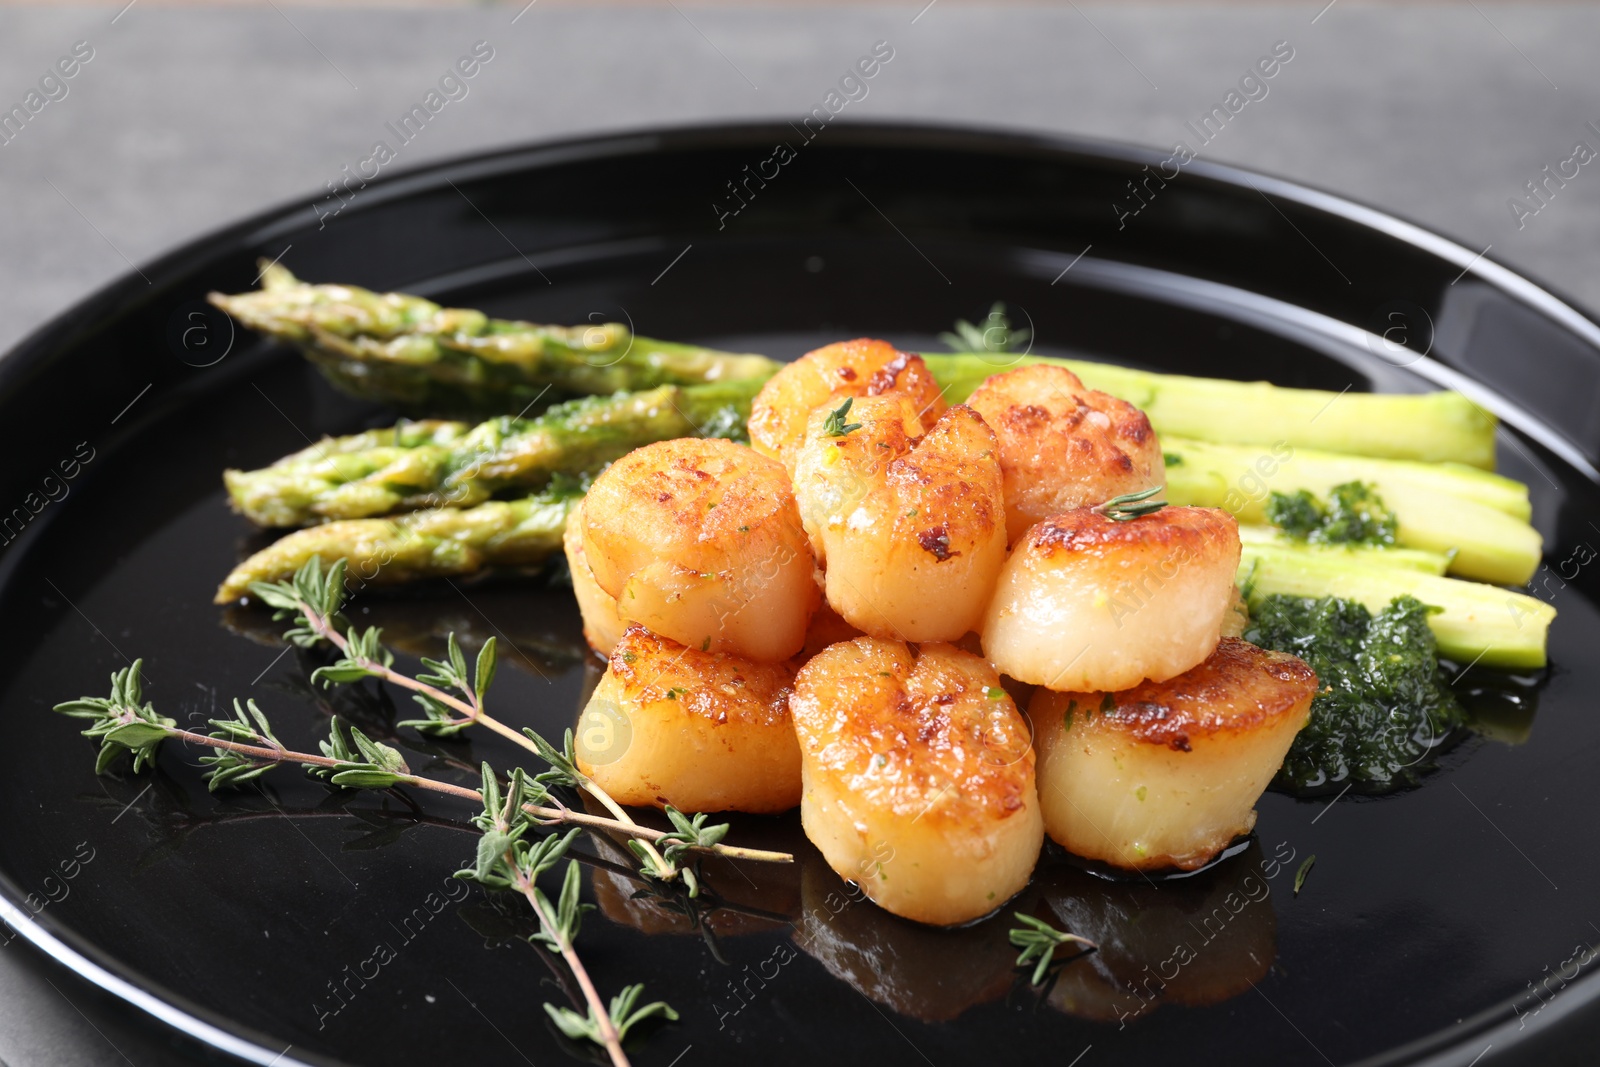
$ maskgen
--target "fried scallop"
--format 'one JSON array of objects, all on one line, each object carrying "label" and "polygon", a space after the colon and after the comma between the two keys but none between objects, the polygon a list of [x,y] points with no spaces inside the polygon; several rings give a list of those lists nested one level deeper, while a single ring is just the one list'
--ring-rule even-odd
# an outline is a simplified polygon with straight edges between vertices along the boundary
[{"label": "fried scallop", "polygon": [[1202,662],[1216,646],[1235,596],[1234,581],[1241,551],[1236,521],[1220,508],[1170,507],[1121,522],[1088,507],[1053,517],[1032,527],[1013,549],[1000,576],[981,628],[984,653],[1001,672],[1024,681],[1062,691],[1117,691],[1147,680],[1162,682]]},{"label": "fried scallop", "polygon": [[806,636],[804,647],[796,658],[797,668],[823,650],[834,644],[864,636],[862,632],[848,623],[824,601],[812,618]]},{"label": "fried scallop", "polygon": [[1307,721],[1318,683],[1314,672],[1298,657],[1261,649],[1239,639],[1225,638],[1204,663],[1168,681],[1147,683],[1119,693],[1037,691],[1029,707],[1039,764],[1039,787],[1046,828],[1052,839],[1077,855],[1129,869],[1199,868],[1255,825],[1254,805],[1280,766],[1294,738]]},{"label": "fried scallop", "polygon": [[813,351],[780,369],[762,388],[753,401],[748,426],[753,449],[761,454],[778,460],[793,471],[811,413],[833,395],[857,397],[894,394],[907,397],[916,416],[931,425],[947,408],[939,387],[920,356],[898,351],[884,340],[858,339],[832,344]]},{"label": "fried scallop", "polygon": [[1078,507],[1099,504],[1121,495],[1138,492],[1165,484],[1162,449],[1146,415],[1136,407],[1109,394],[1087,388],[1075,374],[1063,367],[1035,364],[988,377],[966,400],[996,433],[1004,482],[1008,542],[1014,543],[1036,522]]},{"label": "fried scallop", "polygon": [[810,617],[819,600],[812,551],[796,507],[788,474],[781,465],[728,440],[688,438],[653,443],[626,454],[597,478],[582,506],[582,549],[598,587],[616,601],[619,618],[690,646],[768,661],[785,659],[801,649]]},{"label": "fried scallop", "polygon": [[563,537],[563,544],[574,594],[580,613],[584,638],[593,650],[608,657],[627,626],[619,616],[616,599],[600,588],[588,564],[583,545],[582,526],[583,501],[579,501],[569,514]]},{"label": "fried scallop", "polygon": [[955,640],[977,627],[1005,556],[1003,497],[993,434],[975,412],[964,406],[950,408],[920,437],[915,411],[907,397],[887,396],[854,398],[849,412],[840,414],[837,395],[813,412],[795,469],[794,490],[803,523],[823,570],[826,601],[851,625],[870,635],[912,641]]},{"label": "fried scallop", "polygon": [[808,837],[839,876],[856,881],[874,902],[896,915],[934,925],[958,924],[992,912],[1026,885],[1037,859],[1043,836],[1028,724],[1005,692],[995,671],[981,659],[941,642],[920,646],[865,637],[833,645],[809,661],[798,673],[790,705],[802,753],[802,823]]},{"label": "fried scallop", "polygon": [[800,754],[788,707],[794,674],[787,664],[758,662],[727,654],[689,648],[636,625],[629,627],[611,653],[609,665],[579,719],[574,738],[578,767],[622,804],[660,807],[669,804],[684,811],[778,813],[799,804],[801,789]]},{"label": "fried scallop", "polygon": [[1221,637],[1242,637],[1249,626],[1250,620],[1248,604],[1237,584],[1234,587],[1228,608],[1225,612],[1221,629]]}]

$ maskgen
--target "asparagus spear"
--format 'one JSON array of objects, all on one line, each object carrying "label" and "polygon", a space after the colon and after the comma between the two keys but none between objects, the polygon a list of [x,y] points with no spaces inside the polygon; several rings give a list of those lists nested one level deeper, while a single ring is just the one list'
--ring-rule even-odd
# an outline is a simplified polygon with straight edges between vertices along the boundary
[{"label": "asparagus spear", "polygon": [[329,564],[341,559],[348,560],[347,584],[391,584],[427,578],[470,574],[489,566],[536,566],[561,550],[563,531],[570,508],[582,495],[582,486],[563,477],[541,493],[516,501],[493,501],[468,508],[423,510],[392,518],[342,520],[295,531],[236,566],[217,590],[214,603],[227,604],[244,596],[252,582],[284,580],[314,556]]},{"label": "asparagus spear", "polygon": [[1245,543],[1237,579],[1248,599],[1275,594],[1295,596],[1333,596],[1362,602],[1370,611],[1378,612],[1403,593],[1441,610],[1428,619],[1437,639],[1440,654],[1463,663],[1515,669],[1544,667],[1548,629],[1557,612],[1549,604],[1521,593],[1494,586],[1391,567],[1374,567],[1349,558],[1285,547]]},{"label": "asparagus spear", "polygon": [[1346,562],[1369,568],[1396,568],[1434,575],[1445,575],[1451,557],[1445,553],[1391,546],[1375,546],[1359,544],[1332,544],[1295,541],[1273,527],[1243,524],[1238,528],[1242,546],[1251,547],[1278,548]]},{"label": "asparagus spear", "polygon": [[1424,486],[1489,507],[1524,522],[1532,516],[1528,486],[1513,479],[1459,463],[1393,460],[1293,446],[1281,441],[1271,446],[1202,441],[1172,435],[1163,437],[1164,452],[1179,459],[1172,466],[1176,477],[1211,477],[1215,474],[1232,475],[1230,489],[1249,495],[1261,486],[1281,492],[1292,492],[1303,485],[1322,495],[1332,486],[1345,482]]},{"label": "asparagus spear", "polygon": [[551,387],[566,393],[607,394],[618,391],[770,377],[778,365],[763,356],[719,352],[704,347],[640,338],[618,323],[564,327],[494,319],[477,310],[444,308],[424,298],[396,293],[378,293],[352,286],[305,284],[280,265],[266,264],[260,291],[239,295],[209,294],[211,302],[249,327],[298,345],[333,383],[357,394],[408,409],[511,412],[522,410]]},{"label": "asparagus spear", "polygon": [[988,376],[1018,366],[1039,363],[1066,366],[1090,387],[1124,399],[1145,411],[1158,433],[1212,441],[1270,446],[1283,441],[1293,447],[1426,462],[1452,461],[1487,470],[1494,470],[1496,419],[1466,397],[1451,391],[1410,394],[1341,393],[1280,387],[1264,382],[1244,382],[1158,373],[1085,360],[989,353],[922,356],[952,403],[963,401]]},{"label": "asparagus spear", "polygon": [[[674,384],[768,378],[781,365],[767,358],[640,338],[616,324],[569,328],[490,319],[476,310],[443,308],[423,298],[338,285],[309,285],[275,263],[265,268],[261,291],[233,296],[212,293],[211,301],[249,327],[298,345],[337,387],[414,412],[520,413],[552,387],[567,393],[606,393]],[[933,354],[923,356],[951,402],[962,402],[987,376],[1027,363],[1059,364],[1073,370],[1088,384],[1144,408],[1158,432],[1215,441],[1270,445],[1283,440],[1291,446],[1422,461],[1452,461],[1493,469],[1495,418],[1453,391],[1408,395],[1337,393],[1142,371],[1089,361],[996,353]]]},{"label": "asparagus spear", "polygon": [[1507,585],[1523,585],[1540,565],[1542,536],[1527,521],[1526,486],[1477,469],[1451,464],[1423,464],[1297,449],[1215,444],[1168,437],[1162,443],[1171,458],[1166,469],[1168,499],[1173,503],[1226,508],[1243,522],[1264,523],[1270,490],[1291,493],[1302,488],[1322,496],[1340,482],[1359,481],[1372,484],[1399,522],[1397,539],[1402,546],[1442,553],[1454,552],[1449,568],[1451,574]]},{"label": "asparagus spear", "polygon": [[403,423],[393,428],[325,440],[256,471],[227,470],[224,477],[234,508],[262,526],[302,525],[330,519],[357,519],[424,507],[472,507],[507,489],[537,489],[558,472],[574,476],[597,473],[601,467],[642,444],[691,434],[743,438],[751,399],[761,383],[755,379],[692,386],[665,385],[645,391],[579,399],[562,404],[533,419],[496,418],[474,427],[458,422]]}]

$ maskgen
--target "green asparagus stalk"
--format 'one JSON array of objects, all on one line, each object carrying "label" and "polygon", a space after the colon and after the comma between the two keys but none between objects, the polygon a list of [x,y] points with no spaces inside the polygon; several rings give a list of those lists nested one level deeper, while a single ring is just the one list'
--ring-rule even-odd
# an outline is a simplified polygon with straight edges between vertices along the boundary
[{"label": "green asparagus stalk", "polygon": [[1085,360],[989,353],[985,354],[925,354],[924,358],[952,404],[964,400],[988,376],[1017,366],[1038,363],[1066,366],[1090,387],[1124,399],[1146,412],[1158,434],[1262,446],[1285,442],[1293,447],[1424,462],[1452,461],[1487,470],[1494,470],[1496,419],[1463,395],[1448,391],[1413,394],[1342,393],[1280,387],[1264,382],[1244,382],[1158,373]]},{"label": "green asparagus stalk", "polygon": [[[493,414],[521,413],[552,389],[568,394],[591,394],[740,379],[765,380],[782,365],[763,356],[731,353],[638,337],[619,324],[561,327],[491,319],[478,310],[445,308],[420,297],[301,282],[279,264],[265,267],[261,291],[233,296],[212,293],[211,301],[250,328],[298,345],[337,387],[413,412]],[[986,377],[1016,366],[1040,362],[1068,367],[1092,387],[1120,397],[1145,410],[1159,433],[1213,441],[1300,447],[1425,462],[1450,461],[1493,470],[1496,419],[1465,397],[1453,392],[1401,395],[1327,392],[1141,371],[1090,361],[997,353],[927,354],[923,357],[953,403],[963,401]]]},{"label": "green asparagus stalk", "polygon": [[1445,575],[1450,560],[1449,554],[1394,546],[1377,546],[1361,544],[1337,544],[1296,541],[1273,527],[1242,524],[1239,528],[1241,544],[1246,547],[1279,548],[1372,568],[1394,568],[1434,575]]},{"label": "green asparagus stalk", "polygon": [[426,508],[475,506],[507,490],[537,490],[556,474],[589,475],[633,449],[652,442],[691,435],[743,438],[751,401],[761,382],[748,379],[694,386],[665,385],[645,391],[579,399],[555,406],[537,418],[520,419],[504,416],[474,426],[459,422],[402,423],[394,428],[324,440],[258,471],[227,470],[224,477],[234,508],[262,526],[297,526],[328,520],[356,519]]},{"label": "green asparagus stalk", "polygon": [[1355,480],[1371,484],[1399,522],[1397,540],[1402,546],[1440,553],[1453,553],[1449,573],[1504,585],[1523,585],[1538,568],[1542,552],[1541,534],[1527,523],[1527,488],[1510,479],[1458,464],[1426,464],[1337,454],[1277,445],[1267,449],[1243,445],[1227,445],[1166,437],[1162,446],[1170,456],[1166,471],[1168,500],[1173,503],[1225,508],[1245,523],[1264,523],[1270,491],[1291,493],[1302,488],[1323,496],[1336,484]]},{"label": "green asparagus stalk", "polygon": [[568,513],[584,491],[579,483],[562,477],[541,493],[515,501],[492,501],[469,508],[447,508],[413,512],[393,518],[343,520],[295,531],[237,565],[217,590],[214,603],[227,604],[244,597],[252,582],[284,581],[314,556],[328,566],[341,559],[348,561],[346,584],[392,584],[428,578],[468,575],[490,566],[515,567],[538,566],[560,550]]},{"label": "green asparagus stalk", "polygon": [[1262,482],[1270,489],[1289,493],[1302,486],[1322,495],[1334,485],[1355,481],[1377,484],[1424,486],[1501,511],[1512,518],[1527,521],[1532,513],[1528,487],[1522,482],[1481,469],[1452,462],[1423,462],[1383,459],[1293,446],[1281,441],[1265,447],[1245,443],[1203,442],[1174,435],[1163,437],[1163,447],[1168,456],[1178,455],[1174,475],[1199,477],[1198,471],[1235,475],[1233,488],[1248,495],[1252,487]]},{"label": "green asparagus stalk", "polygon": [[1513,669],[1539,668],[1545,666],[1548,629],[1557,612],[1549,604],[1524,594],[1494,586],[1392,567],[1371,566],[1354,556],[1342,559],[1326,553],[1305,551],[1302,546],[1286,547],[1246,543],[1244,547],[1237,579],[1248,600],[1275,594],[1308,597],[1332,596],[1357,601],[1376,613],[1397,597],[1408,594],[1440,610],[1429,618],[1441,655],[1462,663]]},{"label": "green asparagus stalk", "polygon": [[248,327],[299,346],[333,383],[353,393],[411,410],[518,413],[552,388],[566,394],[609,394],[617,391],[770,377],[778,365],[762,356],[721,352],[698,346],[640,338],[618,323],[563,327],[494,319],[477,310],[444,308],[424,298],[396,293],[378,293],[352,286],[303,284],[281,265],[266,264],[260,291],[239,295],[209,294],[211,302]]}]

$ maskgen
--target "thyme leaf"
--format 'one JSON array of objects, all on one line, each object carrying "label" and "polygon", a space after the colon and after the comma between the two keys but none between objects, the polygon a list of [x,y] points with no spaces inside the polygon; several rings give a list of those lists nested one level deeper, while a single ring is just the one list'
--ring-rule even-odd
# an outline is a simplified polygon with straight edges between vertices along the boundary
[{"label": "thyme leaf", "polygon": [[1007,315],[1005,303],[996,301],[979,325],[963,319],[955,321],[953,332],[942,332],[939,340],[954,352],[997,353],[1010,353],[1026,346],[1031,336],[1031,330],[1013,328]]},{"label": "thyme leaf", "polygon": [[1297,870],[1292,887],[1292,896],[1297,898],[1316,860],[1315,853],[1304,860]]},{"label": "thyme leaf", "polygon": [[[107,697],[84,697],[55,706],[57,712],[89,723],[81,733],[99,743],[95,772],[105,774],[126,754],[138,772],[153,763],[164,740],[171,739],[210,750],[201,760],[210,790],[244,786],[279,765],[297,764],[335,788],[386,790],[404,785],[478,802],[480,809],[472,821],[481,834],[472,865],[455,875],[492,888],[520,891],[539,922],[531,939],[562,956],[582,989],[588,1015],[546,1003],[546,1010],[567,1036],[591,1039],[604,1047],[615,1067],[628,1067],[620,1041],[631,1026],[653,1015],[675,1020],[678,1014],[662,1001],[638,1007],[642,986],[626,986],[606,1007],[573,947],[589,906],[580,899],[581,879],[576,861],[569,861],[559,894],[552,901],[536,883],[564,857],[575,836],[583,829],[624,835],[642,863],[640,873],[664,883],[679,880],[691,898],[700,892],[699,874],[686,864],[703,852],[770,862],[793,862],[790,855],[724,845],[728,824],[707,825],[707,816],[666,809],[674,830],[665,832],[640,825],[577,766],[572,729],[566,730],[560,749],[533,730],[517,732],[484,713],[484,696],[495,678],[495,642],[487,641],[471,667],[454,633],[449,636],[445,660],[423,660],[424,671],[415,677],[398,672],[377,628],[349,628],[337,614],[343,602],[343,561],[325,569],[315,557],[284,583],[258,583],[251,591],[291,624],[284,638],[299,648],[330,644],[341,658],[312,673],[313,684],[326,688],[375,678],[410,690],[428,715],[409,723],[423,733],[448,734],[470,725],[484,725],[514,740],[539,757],[549,768],[534,776],[517,766],[503,780],[487,762],[480,766],[480,789],[414,774],[399,750],[372,738],[335,715],[317,753],[291,750],[279,740],[265,712],[252,700],[233,702],[233,716],[210,720],[208,734],[185,730],[142,699],[142,659],[113,674]],[[608,818],[568,807],[550,793],[559,785],[583,789],[611,810]],[[565,834],[545,832],[557,824],[568,828]]]},{"label": "thyme leaf", "polygon": [[1024,926],[1012,928],[1009,932],[1010,943],[1021,950],[1016,962],[1017,966],[1024,967],[1032,963],[1034,967],[1031,978],[1032,984],[1038,985],[1043,982],[1051,966],[1057,949],[1068,944],[1082,945],[1088,950],[1097,949],[1095,943],[1077,935],[1058,930],[1049,924],[1032,916],[1019,913],[1013,917]]},{"label": "thyme leaf", "polygon": [[829,412],[823,421],[822,432],[824,436],[835,437],[842,437],[860,428],[862,424],[858,423],[846,423],[845,419],[853,404],[853,397],[846,397],[840,407]]},{"label": "thyme leaf", "polygon": [[1154,513],[1167,506],[1166,499],[1156,500],[1150,499],[1163,492],[1165,484],[1141,491],[1117,496],[1091,509],[1114,522],[1126,522]]}]

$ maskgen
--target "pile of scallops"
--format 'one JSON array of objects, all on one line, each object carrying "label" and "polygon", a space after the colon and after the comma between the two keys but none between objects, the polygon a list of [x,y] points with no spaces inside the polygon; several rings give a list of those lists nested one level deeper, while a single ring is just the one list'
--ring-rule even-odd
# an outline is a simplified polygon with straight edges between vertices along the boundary
[{"label": "pile of scallops", "polygon": [[1235,583],[1241,548],[1236,521],[1221,509],[1117,507],[1118,499],[1164,485],[1163,452],[1145,414],[1055,366],[1028,365],[989,377],[964,404],[949,407],[920,357],[871,339],[826,346],[783,368],[753,402],[749,445],[692,437],[637,448],[603,472],[571,518],[564,543],[588,642],[609,661],[576,730],[580,768],[624,804],[765,814],[800,807],[804,830],[834,870],[892,913],[933,925],[961,924],[992,912],[1027,885],[1047,835],[1077,856],[1128,870],[1198,869],[1255,825],[1255,805],[1306,718],[1318,681],[1302,660],[1240,641],[1244,617]]}]

